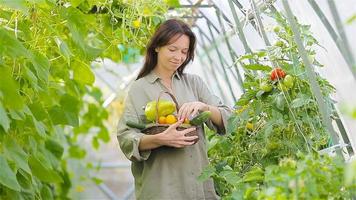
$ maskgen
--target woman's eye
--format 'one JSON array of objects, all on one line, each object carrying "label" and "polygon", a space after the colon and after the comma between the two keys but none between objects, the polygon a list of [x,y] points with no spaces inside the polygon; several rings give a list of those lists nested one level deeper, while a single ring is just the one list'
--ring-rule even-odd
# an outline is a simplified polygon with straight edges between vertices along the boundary
[{"label": "woman's eye", "polygon": [[188,53],[186,52],[181,52],[185,55]]},{"label": "woman's eye", "polygon": [[176,50],[172,49],[169,49],[170,52],[174,52]]}]

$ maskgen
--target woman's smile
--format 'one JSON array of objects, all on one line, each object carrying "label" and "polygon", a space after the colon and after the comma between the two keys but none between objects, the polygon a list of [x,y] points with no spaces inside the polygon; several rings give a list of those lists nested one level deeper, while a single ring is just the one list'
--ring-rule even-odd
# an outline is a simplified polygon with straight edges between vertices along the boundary
[{"label": "woman's smile", "polygon": [[175,65],[180,65],[182,63],[171,61],[170,62]]}]

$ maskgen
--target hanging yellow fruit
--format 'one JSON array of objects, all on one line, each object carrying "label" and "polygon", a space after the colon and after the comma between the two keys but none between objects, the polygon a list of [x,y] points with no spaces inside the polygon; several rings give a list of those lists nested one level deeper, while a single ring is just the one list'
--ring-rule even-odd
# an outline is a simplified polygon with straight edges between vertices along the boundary
[{"label": "hanging yellow fruit", "polygon": [[135,28],[139,28],[141,26],[141,22],[138,18],[137,20],[134,20],[133,23],[133,27]]}]

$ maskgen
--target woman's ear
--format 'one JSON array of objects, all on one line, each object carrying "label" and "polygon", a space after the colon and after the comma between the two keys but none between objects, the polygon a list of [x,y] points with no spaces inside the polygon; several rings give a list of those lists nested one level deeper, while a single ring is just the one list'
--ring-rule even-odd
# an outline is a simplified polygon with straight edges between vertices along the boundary
[{"label": "woman's ear", "polygon": [[158,54],[159,48],[160,47],[156,47],[155,49],[155,53],[156,51]]}]

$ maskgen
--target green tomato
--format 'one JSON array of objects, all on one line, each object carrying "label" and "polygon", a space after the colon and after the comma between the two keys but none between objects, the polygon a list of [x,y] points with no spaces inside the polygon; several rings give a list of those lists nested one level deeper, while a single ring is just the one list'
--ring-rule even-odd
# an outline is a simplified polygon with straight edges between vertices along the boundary
[{"label": "green tomato", "polygon": [[280,26],[275,26],[273,29],[274,32],[276,33],[280,32]]},{"label": "green tomato", "polygon": [[284,78],[283,83],[288,89],[289,89],[293,87],[294,83],[294,77],[290,75],[288,75]]},{"label": "green tomato", "polygon": [[276,41],[274,45],[280,47],[284,47],[285,45],[285,43],[283,41],[279,40],[277,41]]},{"label": "green tomato", "polygon": [[289,87],[288,89],[284,84],[285,83],[279,82],[277,88],[282,91],[288,91]]},{"label": "green tomato", "polygon": [[260,85],[260,89],[265,92],[270,92],[272,89],[273,88],[272,85],[267,82],[262,82]]},{"label": "green tomato", "polygon": [[297,162],[291,158],[286,158],[282,159],[279,163],[279,166],[291,169],[295,169],[297,165]]}]

